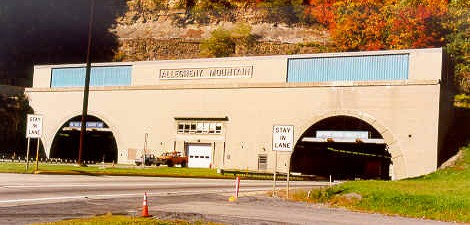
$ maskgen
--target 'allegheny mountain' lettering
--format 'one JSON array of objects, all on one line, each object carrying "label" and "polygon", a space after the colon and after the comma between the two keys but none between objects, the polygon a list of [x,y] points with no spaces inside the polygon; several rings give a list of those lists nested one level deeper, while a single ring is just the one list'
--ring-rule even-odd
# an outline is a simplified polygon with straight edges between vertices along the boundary
[{"label": "'allegheny mountain' lettering", "polygon": [[175,69],[161,69],[159,74],[160,79],[192,79],[215,78],[251,78],[253,74],[253,66],[235,66],[233,67],[225,67],[203,68],[197,68]]}]

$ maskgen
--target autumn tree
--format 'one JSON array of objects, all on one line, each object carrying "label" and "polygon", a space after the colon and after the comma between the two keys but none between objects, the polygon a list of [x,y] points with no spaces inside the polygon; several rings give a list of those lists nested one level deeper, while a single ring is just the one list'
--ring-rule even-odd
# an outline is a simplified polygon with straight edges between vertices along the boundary
[{"label": "autumn tree", "polygon": [[347,51],[352,50],[368,50],[391,49],[434,47],[442,46],[444,42],[443,36],[447,33],[443,26],[443,22],[447,17],[447,4],[446,0],[407,0],[403,1],[387,0],[382,1],[366,0],[346,0],[334,3],[335,18],[333,24],[329,25],[331,34],[333,39],[337,45],[338,49]]},{"label": "autumn tree", "polygon": [[332,38],[340,50],[367,50],[380,49],[384,48],[383,41],[385,32],[383,32],[384,28],[384,22],[382,18],[381,11],[383,4],[381,1],[359,1],[348,0],[344,1],[339,1],[334,4],[335,10],[335,19],[333,23],[329,25]]},{"label": "autumn tree", "polygon": [[309,15],[313,17],[315,21],[327,27],[334,25],[334,23],[335,13],[333,5],[336,1],[337,0],[304,0],[304,5],[306,6],[304,12],[304,14]]},{"label": "autumn tree", "polygon": [[437,47],[443,46],[444,42],[444,37],[448,31],[443,27],[443,23],[447,18],[447,0],[411,0],[392,6],[388,22],[389,33],[386,41],[389,48],[395,49],[414,48]]}]

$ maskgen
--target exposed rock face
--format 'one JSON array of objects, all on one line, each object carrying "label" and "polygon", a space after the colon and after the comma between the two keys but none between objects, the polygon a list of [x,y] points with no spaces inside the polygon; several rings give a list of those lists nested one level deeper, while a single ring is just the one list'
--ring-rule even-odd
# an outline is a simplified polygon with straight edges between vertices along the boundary
[{"label": "exposed rock face", "polygon": [[325,29],[316,27],[300,26],[290,26],[283,24],[263,22],[262,17],[259,11],[248,10],[246,13],[240,11],[232,12],[235,16],[233,21],[227,21],[223,19],[213,20],[207,23],[200,23],[193,21],[180,21],[185,19],[184,11],[180,10],[171,10],[155,14],[152,19],[142,23],[142,20],[133,20],[125,17],[118,19],[118,24],[112,31],[119,39],[121,45],[115,56],[116,61],[154,60],[165,59],[199,58],[200,50],[199,46],[202,40],[209,38],[213,30],[221,27],[228,30],[232,29],[239,23],[246,23],[250,25],[251,29],[251,34],[257,37],[256,43],[248,48],[245,46],[237,46],[233,56],[254,55],[265,55],[311,53],[316,53],[325,51],[325,46],[329,46],[329,34]]},{"label": "exposed rock face", "polygon": [[[187,40],[195,40],[199,41],[210,36],[210,32],[220,27],[222,27],[229,30],[235,27],[236,23],[230,22],[223,22],[216,24],[206,24],[208,25],[194,24],[188,25],[184,27],[176,26],[172,20],[167,20],[143,23],[137,23],[129,25],[119,25],[113,30],[120,39],[152,38],[159,39],[168,39],[179,38]],[[258,23],[256,24],[250,24],[252,29],[252,34],[261,37],[258,41],[263,42],[267,41],[285,43],[306,43],[314,42],[327,43],[329,40],[329,36],[327,31],[306,27],[291,27],[284,24],[282,25],[278,25],[267,23]]]},{"label": "exposed rock face", "polygon": [[[121,46],[119,52],[116,53],[115,57],[115,61],[141,61],[152,60],[175,59],[180,59],[201,58],[200,51],[200,41],[189,40],[180,38],[167,39],[145,38],[138,38],[134,39],[121,39]],[[317,46],[313,46],[275,42],[258,42],[249,48],[242,46],[236,46],[234,56],[245,56],[268,55],[300,54],[304,54],[324,52],[324,48]]]}]

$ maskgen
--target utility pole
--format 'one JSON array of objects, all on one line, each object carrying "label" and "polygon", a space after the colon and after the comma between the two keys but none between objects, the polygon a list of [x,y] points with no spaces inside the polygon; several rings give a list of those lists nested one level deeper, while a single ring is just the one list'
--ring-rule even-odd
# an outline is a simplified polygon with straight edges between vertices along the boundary
[{"label": "utility pole", "polygon": [[86,59],[86,67],[85,84],[84,91],[82,116],[81,121],[80,140],[79,145],[78,160],[77,162],[80,167],[82,164],[82,155],[85,135],[86,133],[86,120],[88,108],[89,86],[90,81],[91,63],[92,36],[92,30],[93,26],[94,14],[95,0],[91,0],[90,9],[90,14],[88,34],[88,43]]}]

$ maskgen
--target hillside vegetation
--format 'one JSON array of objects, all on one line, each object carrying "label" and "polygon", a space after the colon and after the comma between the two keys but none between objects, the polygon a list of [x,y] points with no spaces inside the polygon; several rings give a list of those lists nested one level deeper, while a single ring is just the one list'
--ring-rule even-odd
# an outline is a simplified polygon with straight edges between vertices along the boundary
[{"label": "hillside vegetation", "polygon": [[[340,51],[352,51],[440,47],[446,48],[455,66],[455,83],[461,93],[470,95],[470,2],[463,0],[407,0],[403,1],[393,0],[277,0],[213,0],[209,1],[195,0],[127,0],[128,11],[118,21],[115,31],[123,44],[116,56],[116,60],[135,60],[133,54],[140,55],[139,59],[214,57],[249,55],[289,54]],[[160,51],[161,47],[156,48],[150,39],[176,39],[184,47],[189,40],[193,45],[192,50],[187,52],[175,50]],[[268,43],[268,47],[253,48],[267,42],[275,42],[276,46]]]},{"label": "hillside vegetation", "polygon": [[295,197],[309,201],[327,203],[331,205],[345,207],[356,210],[382,213],[387,214],[446,221],[453,221],[469,223],[470,221],[470,146],[461,149],[462,155],[456,163],[452,166],[422,177],[397,181],[356,181],[348,182],[325,190],[315,191],[306,199],[306,192]]}]

